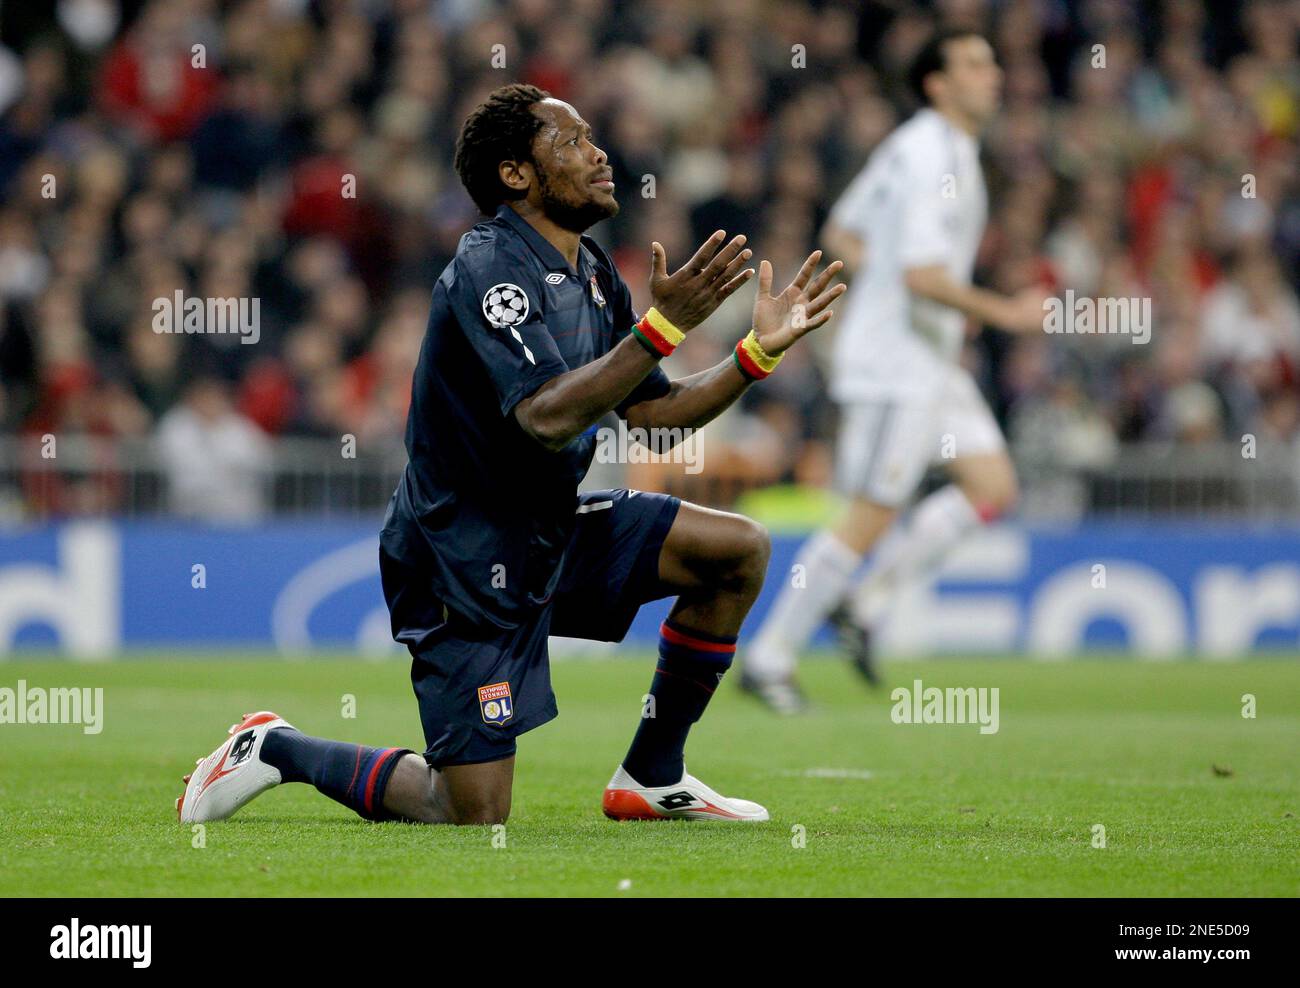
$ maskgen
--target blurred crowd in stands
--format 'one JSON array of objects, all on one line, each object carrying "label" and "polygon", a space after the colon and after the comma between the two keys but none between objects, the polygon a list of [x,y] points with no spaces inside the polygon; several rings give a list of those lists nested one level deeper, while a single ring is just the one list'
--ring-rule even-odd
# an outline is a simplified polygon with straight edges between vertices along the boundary
[{"label": "blurred crowd in stands", "polygon": [[[1069,467],[1101,465],[1129,440],[1293,442],[1300,433],[1300,64],[1298,0],[934,0],[639,0],[62,0],[44,4],[0,3],[0,422],[6,435],[156,436],[179,482],[199,471],[262,462],[268,436],[355,436],[361,450],[399,444],[431,286],[477,215],[450,167],[455,136],[470,107],[505,81],[530,81],[575,104],[611,158],[623,210],[597,229],[643,309],[651,239],[679,263],[715,228],[740,233],[786,277],[813,246],[830,207],[879,141],[915,109],[903,82],[911,56],[936,24],[970,24],[987,31],[1005,70],[1005,109],[983,141],[991,207],[977,280],[1008,292],[1038,281],[1057,294],[1152,299],[1154,323],[1147,346],[1124,336],[1010,336],[973,326],[966,356],[1023,458]],[[707,467],[749,484],[827,481],[835,420],[820,370],[832,329],[712,427]],[[258,297],[261,339],[156,333],[155,299]],[[668,362],[671,377],[717,362],[747,326],[753,292],[741,291]]]}]

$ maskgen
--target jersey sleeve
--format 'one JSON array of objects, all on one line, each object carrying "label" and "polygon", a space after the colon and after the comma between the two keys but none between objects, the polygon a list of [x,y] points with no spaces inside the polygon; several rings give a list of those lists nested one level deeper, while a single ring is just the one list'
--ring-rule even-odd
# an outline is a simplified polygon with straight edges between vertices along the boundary
[{"label": "jersey sleeve", "polygon": [[530,395],[549,380],[569,370],[545,324],[541,305],[546,296],[536,275],[527,264],[490,244],[455,259],[454,276],[448,292],[449,303],[461,327],[495,387],[503,416],[508,416],[519,402]]},{"label": "jersey sleeve", "polygon": [[959,223],[956,177],[948,172],[947,156],[939,153],[939,149],[918,148],[913,153],[900,156],[896,180],[901,182],[903,191],[900,208],[899,237],[899,259],[902,269],[944,264],[950,260]]},{"label": "jersey sleeve", "polygon": [[[640,318],[633,308],[630,290],[611,264],[608,269],[611,286],[610,296],[614,319],[614,329],[611,348],[630,335],[632,327]],[[668,393],[671,387],[669,379],[657,364],[650,372],[615,409],[620,418],[626,418],[628,409],[637,404],[662,397]]]}]

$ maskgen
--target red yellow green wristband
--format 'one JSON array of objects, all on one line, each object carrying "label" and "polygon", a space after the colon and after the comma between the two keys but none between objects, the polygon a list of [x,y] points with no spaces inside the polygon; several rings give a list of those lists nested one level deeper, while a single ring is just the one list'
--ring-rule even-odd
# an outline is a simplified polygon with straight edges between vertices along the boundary
[{"label": "red yellow green wristband", "polygon": [[732,356],[741,374],[752,381],[762,380],[771,374],[782,358],[783,354],[772,356],[766,353],[759,343],[752,328],[750,333],[737,344]]},{"label": "red yellow green wristband", "polygon": [[632,333],[651,355],[657,358],[669,356],[676,347],[685,338],[685,334],[659,313],[657,309],[651,307],[633,328]]}]

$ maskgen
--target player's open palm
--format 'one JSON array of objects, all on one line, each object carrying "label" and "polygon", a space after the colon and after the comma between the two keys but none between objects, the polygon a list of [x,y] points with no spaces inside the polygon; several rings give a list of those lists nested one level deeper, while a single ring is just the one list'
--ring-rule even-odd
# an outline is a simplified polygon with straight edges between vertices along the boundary
[{"label": "player's open palm", "polygon": [[832,286],[831,282],[844,265],[839,259],[833,262],[814,278],[814,273],[823,252],[816,250],[809,256],[792,282],[778,295],[772,295],[773,268],[768,260],[762,260],[758,274],[758,291],[753,313],[753,327],[759,344],[766,353],[774,356],[784,351],[805,334],[825,324],[834,313],[828,306],[845,291],[847,286],[842,283]]},{"label": "player's open palm", "polygon": [[704,242],[688,262],[670,275],[666,267],[666,256],[663,248],[658,242],[652,243],[652,266],[649,287],[655,308],[681,331],[686,332],[705,320],[738,288],[754,275],[753,268],[741,270],[753,253],[744,248],[746,238],[741,234],[722,247],[726,232],[719,230]]}]

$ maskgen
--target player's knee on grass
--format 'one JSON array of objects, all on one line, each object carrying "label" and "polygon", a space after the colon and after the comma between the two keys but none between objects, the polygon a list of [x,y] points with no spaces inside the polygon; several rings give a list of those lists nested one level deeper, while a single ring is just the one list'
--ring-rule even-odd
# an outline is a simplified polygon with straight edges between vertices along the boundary
[{"label": "player's knee on grass", "polygon": [[511,775],[480,766],[454,766],[437,773],[429,767],[422,756],[408,754],[395,768],[385,795],[384,806],[388,812],[407,820],[431,824],[447,823],[461,825],[505,823],[509,815],[511,803]]},{"label": "player's knee on grass", "polygon": [[435,788],[435,799],[445,808],[448,822],[458,825],[477,825],[506,823],[511,808],[514,756],[492,762],[448,767],[438,773]]},{"label": "player's knee on grass", "polygon": [[504,806],[493,803],[477,804],[467,808],[457,814],[452,822],[459,826],[505,824],[509,816],[509,804],[507,800]]},{"label": "player's knee on grass", "polygon": [[510,791],[501,792],[495,791],[483,791],[466,794],[449,800],[450,822],[456,825],[475,825],[502,824],[508,821],[511,805]]}]

